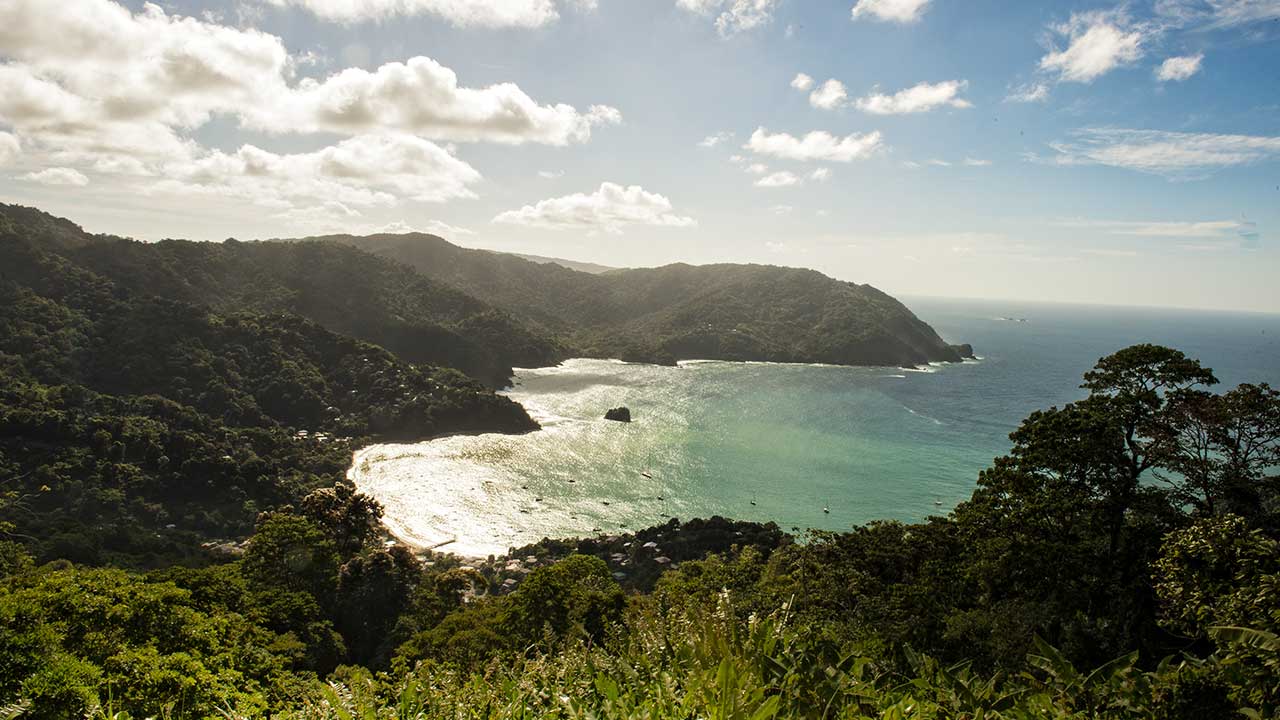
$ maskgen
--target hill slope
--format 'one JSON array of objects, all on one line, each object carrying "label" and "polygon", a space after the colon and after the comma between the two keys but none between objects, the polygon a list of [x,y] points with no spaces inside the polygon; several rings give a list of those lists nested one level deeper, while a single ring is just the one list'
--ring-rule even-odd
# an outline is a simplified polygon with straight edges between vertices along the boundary
[{"label": "hill slope", "polygon": [[512,368],[553,364],[564,357],[563,350],[507,313],[397,263],[337,243],[197,242],[174,240],[150,243],[86,233],[73,223],[27,208],[0,205],[0,222],[15,229],[13,236],[64,258],[136,294],[153,295],[226,312],[287,313],[303,316],[335,332],[379,344],[409,361],[456,368],[494,386],[505,385]]},{"label": "hill slope", "polygon": [[135,292],[56,253],[91,246],[99,240],[39,214],[29,226],[20,214],[0,216],[0,497],[21,499],[0,507],[0,528],[7,522],[38,549],[38,556],[147,566],[197,554],[200,540],[247,535],[259,510],[297,503],[308,490],[340,481],[350,463],[352,444],[377,438],[412,439],[459,431],[526,431],[537,427],[520,406],[454,370],[411,364],[379,347],[335,333],[294,314],[229,311]]},{"label": "hill slope", "polygon": [[411,265],[424,275],[480,298],[560,337],[576,354],[660,362],[697,358],[870,365],[913,365],[935,361],[957,361],[972,351],[948,344],[900,302],[871,286],[839,281],[811,270],[755,265],[673,265],[649,269],[623,269],[600,273],[579,272],[554,264],[532,262],[517,256],[458,247],[429,234],[312,237],[347,244]]}]

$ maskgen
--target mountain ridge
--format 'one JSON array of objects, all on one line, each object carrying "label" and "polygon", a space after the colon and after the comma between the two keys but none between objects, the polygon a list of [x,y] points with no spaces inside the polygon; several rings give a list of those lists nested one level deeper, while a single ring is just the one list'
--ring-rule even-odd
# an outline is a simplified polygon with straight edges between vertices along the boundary
[{"label": "mountain ridge", "polygon": [[671,264],[655,268],[620,268],[601,273],[580,272],[560,265],[539,263],[514,254],[463,248],[433,234],[414,233],[363,236],[327,235],[299,239],[347,244],[410,266],[426,276],[483,299],[522,320],[560,336],[578,355],[670,364],[681,359],[757,360],[787,362],[823,362],[848,365],[918,365],[936,361],[957,362],[973,352],[968,346],[948,344],[900,302],[872,286],[837,280],[811,269],[767,265],[722,263],[709,265]]}]

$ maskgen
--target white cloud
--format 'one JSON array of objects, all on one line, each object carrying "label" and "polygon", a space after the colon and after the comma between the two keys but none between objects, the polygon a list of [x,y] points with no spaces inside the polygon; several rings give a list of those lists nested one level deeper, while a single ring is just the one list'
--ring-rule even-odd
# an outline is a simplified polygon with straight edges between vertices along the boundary
[{"label": "white cloud", "polygon": [[1052,31],[1068,40],[1067,48],[1061,50],[1054,48],[1039,61],[1040,70],[1058,73],[1060,81],[1088,83],[1116,68],[1134,62],[1142,56],[1143,32],[1137,29],[1126,29],[1118,14],[1105,12],[1072,13],[1070,21],[1049,27]]},{"label": "white cloud", "polygon": [[407,135],[387,136],[358,136],[314,152],[280,155],[247,144],[232,154],[214,150],[194,159],[170,163],[163,169],[165,178],[153,188],[160,192],[207,194],[239,198],[261,205],[285,208],[332,201],[347,206],[393,205],[400,196],[423,202],[438,202],[475,196],[468,186],[482,179],[475,169],[430,141]]},{"label": "white cloud", "polygon": [[964,165],[972,167],[984,167],[989,166],[992,164],[990,160],[973,158],[966,157],[963,162]]},{"label": "white cloud", "polygon": [[621,122],[621,115],[615,108],[596,105],[584,113],[567,104],[540,105],[513,83],[504,83],[478,89],[461,87],[455,73],[429,57],[415,57],[404,63],[388,63],[372,72],[352,67],[322,81],[305,80],[285,96],[283,106],[268,107],[262,114],[246,109],[244,115],[251,126],[277,131],[327,131],[348,134],[386,130],[408,132],[428,138],[461,141],[488,141],[512,144],[531,142],[558,145],[587,141],[594,126]]},{"label": "white cloud", "polygon": [[542,170],[537,173],[540,178],[549,180],[556,179],[564,176],[565,172],[561,170],[554,171]]},{"label": "white cloud", "polygon": [[790,205],[780,204],[781,205],[776,205],[770,208],[773,213],[780,216],[790,214],[794,211],[794,207]]},{"label": "white cloud", "polygon": [[1250,249],[1258,247],[1261,237],[1255,222],[1244,220],[1178,221],[1114,221],[1070,220],[1056,223],[1063,227],[1081,228],[1101,231],[1105,234],[1145,239],[1157,239],[1170,240],[1178,249],[1200,251],[1218,251],[1228,249]]},{"label": "white cloud", "polygon": [[662,195],[645,191],[639,186],[624,186],[606,182],[591,194],[578,193],[540,201],[534,205],[527,205],[518,210],[503,212],[494,218],[494,222],[557,230],[585,230],[591,232],[602,231],[613,234],[621,234],[625,227],[632,225],[679,227],[696,227],[696,221],[692,218],[675,214],[669,200]]},{"label": "white cloud", "polygon": [[1195,75],[1200,71],[1203,58],[1203,53],[1194,55],[1167,58],[1156,70],[1156,79],[1162,82],[1173,81],[1183,81]]},{"label": "white cloud", "polygon": [[712,148],[724,142],[730,141],[734,137],[734,133],[726,131],[722,131],[706,137],[698,143],[699,147]]},{"label": "white cloud", "polygon": [[[382,20],[397,16],[434,15],[458,26],[507,27],[535,28],[550,24],[559,18],[558,5],[551,0],[258,0],[271,5],[301,7],[326,20],[350,23],[359,21]],[[596,8],[595,0],[579,0],[575,2],[561,2],[560,6],[568,5],[587,10]]]},{"label": "white cloud", "polygon": [[433,219],[419,226],[402,222],[392,223],[382,227],[376,232],[390,234],[421,233],[431,234],[447,238],[460,236],[475,235],[474,231],[463,227],[455,226],[445,222]]},{"label": "white cloud", "polygon": [[939,107],[970,108],[972,104],[957,95],[968,86],[966,80],[954,80],[932,84],[924,82],[890,95],[876,93],[857,99],[855,104],[859,109],[872,114],[900,114],[926,112]]},{"label": "white cloud", "polygon": [[1049,95],[1049,88],[1047,84],[1043,83],[1031,83],[1016,88],[1004,99],[1007,102],[1031,103],[1038,102],[1042,102],[1048,99]]},{"label": "white cloud", "polygon": [[844,105],[848,97],[846,88],[839,80],[829,79],[811,93],[809,97],[810,104],[816,108],[830,110]]},{"label": "white cloud", "polygon": [[928,165],[939,167],[949,167],[953,164],[951,162],[940,159],[931,159],[927,161]]},{"label": "white cloud", "polygon": [[621,116],[615,108],[595,105],[584,112],[565,104],[539,104],[510,82],[472,89],[460,85],[454,71],[427,57],[417,57],[370,71],[352,67],[322,80],[293,81],[296,63],[277,36],[167,14],[150,3],[138,15],[109,0],[6,0],[0,7],[0,45],[11,62],[0,65],[0,117],[20,135],[45,135],[56,146],[91,145],[96,152],[108,150],[128,155],[139,149],[173,154],[185,143],[181,135],[208,122],[215,114],[229,114],[247,127],[281,133],[328,131],[349,136],[374,132],[409,132],[432,139],[561,145],[588,140],[592,126],[619,122]]},{"label": "white cloud", "polygon": [[761,176],[753,184],[758,187],[771,188],[788,187],[801,185],[808,181],[819,182],[828,180],[831,175],[831,170],[825,167],[817,168],[805,175],[799,175],[790,171],[781,171],[770,173],[768,168],[762,164],[754,164],[747,168],[748,172]]},{"label": "white cloud", "polygon": [[801,91],[807,91],[814,85],[814,79],[810,76],[804,73],[798,73],[792,81],[791,80],[790,86],[795,89]]},{"label": "white cloud", "polygon": [[43,170],[22,175],[21,179],[52,186],[69,186],[82,187],[89,184],[89,180],[85,175],[74,169],[63,167],[51,167]]},{"label": "white cloud", "polygon": [[1156,14],[1161,16],[1179,26],[1195,26],[1210,30],[1230,28],[1265,21],[1272,21],[1280,18],[1280,1],[1276,0],[1157,0],[1155,7]]},{"label": "white cloud", "polygon": [[1188,221],[1104,221],[1075,220],[1056,223],[1064,227],[1093,228],[1100,229],[1109,234],[1155,238],[1202,239],[1233,237],[1243,233],[1255,232],[1256,227],[1255,223],[1238,220]]},{"label": "white cloud", "polygon": [[19,155],[21,154],[21,146],[17,137],[7,132],[0,132],[0,166],[6,165]]},{"label": "white cloud", "polygon": [[1046,160],[1058,165],[1104,165],[1183,179],[1202,177],[1218,169],[1280,158],[1280,137],[1173,132],[1114,128],[1087,128],[1074,132],[1074,141],[1054,143],[1049,146],[1057,153]]},{"label": "white cloud", "polygon": [[757,187],[768,188],[774,188],[794,186],[801,183],[802,179],[790,171],[780,171],[762,177],[755,181],[754,185]]},{"label": "white cloud", "polygon": [[[356,205],[393,203],[404,198],[433,201],[475,196],[469,187],[480,179],[476,170],[430,140],[564,145],[588,140],[593,127],[620,122],[620,112],[604,105],[581,110],[569,105],[538,103],[511,82],[481,87],[463,87],[453,71],[426,56],[367,70],[352,68],[318,79],[297,79],[297,68],[315,62],[312,55],[290,56],[280,38],[257,30],[220,25],[215,14],[200,19],[173,15],[150,3],[136,13],[111,0],[0,0],[0,125],[11,131],[33,163],[111,175],[135,192],[224,193],[270,207],[308,207],[326,199]],[[197,143],[195,132],[217,116],[246,128],[280,134],[326,133],[340,139],[311,152],[280,155],[249,145],[234,152],[211,151]],[[369,153],[381,167],[359,161],[358,153]]]},{"label": "white cloud", "polygon": [[446,237],[454,237],[462,235],[474,235],[472,231],[433,219],[423,223],[414,223],[401,220],[380,224],[366,220],[362,212],[335,201],[328,201],[311,206],[292,208],[276,214],[271,217],[288,229],[288,233],[294,235],[311,235],[344,233],[358,235],[425,233]]},{"label": "white cloud", "polygon": [[903,23],[910,23],[919,20],[928,6],[930,0],[858,0],[852,10],[852,19],[857,20],[864,17],[881,21],[891,21]]},{"label": "white cloud", "polygon": [[882,135],[877,131],[862,134],[854,133],[841,138],[824,131],[812,131],[800,138],[786,133],[770,134],[764,127],[755,130],[745,148],[755,153],[789,160],[847,162],[867,157],[882,147]]},{"label": "white cloud", "polygon": [[718,14],[714,22],[717,32],[723,37],[728,37],[764,26],[772,21],[774,12],[781,0],[677,0],[676,4],[683,9],[700,15],[709,16]]}]

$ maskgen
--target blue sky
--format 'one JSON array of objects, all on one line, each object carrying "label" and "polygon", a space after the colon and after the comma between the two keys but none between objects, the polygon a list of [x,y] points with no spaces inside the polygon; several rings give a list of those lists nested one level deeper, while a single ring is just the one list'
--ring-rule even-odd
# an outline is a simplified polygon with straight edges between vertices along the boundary
[{"label": "blue sky", "polygon": [[0,0],[0,197],[71,217],[91,230],[151,239],[297,236],[329,232],[432,231],[465,245],[625,265],[730,261],[806,266],[895,293],[1280,311],[1280,255],[1272,238],[1280,225],[1280,0],[1165,0],[1129,3],[908,0],[188,0],[150,5],[130,0]]}]

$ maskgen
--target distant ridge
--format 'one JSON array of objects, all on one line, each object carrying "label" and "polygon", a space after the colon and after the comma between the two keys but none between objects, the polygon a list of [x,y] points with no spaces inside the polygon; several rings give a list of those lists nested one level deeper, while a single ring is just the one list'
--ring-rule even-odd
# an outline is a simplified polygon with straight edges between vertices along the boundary
[{"label": "distant ridge", "polygon": [[533,262],[541,264],[555,264],[569,269],[592,274],[601,274],[619,269],[618,268],[594,263],[569,260],[559,258],[528,254],[492,251],[499,254],[512,255]]},{"label": "distant ridge", "polygon": [[813,270],[759,265],[726,264],[695,266],[680,263],[657,268],[615,269],[602,273],[580,272],[556,262],[534,262],[516,255],[458,247],[435,235],[413,233],[365,236],[335,235],[305,239],[342,243],[409,265],[424,275],[499,308],[549,334],[576,355],[662,363],[686,359],[758,360],[784,362],[817,362],[851,365],[911,366],[938,361],[958,361],[973,352],[969,347],[949,345],[899,301],[871,286],[836,280]]}]

